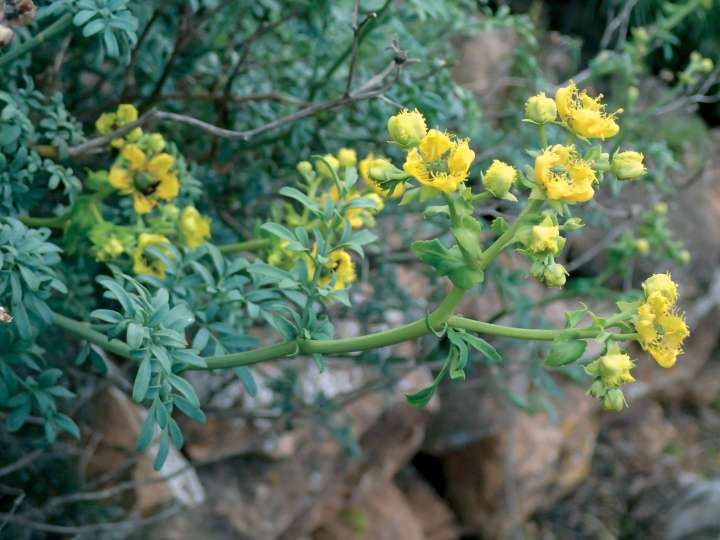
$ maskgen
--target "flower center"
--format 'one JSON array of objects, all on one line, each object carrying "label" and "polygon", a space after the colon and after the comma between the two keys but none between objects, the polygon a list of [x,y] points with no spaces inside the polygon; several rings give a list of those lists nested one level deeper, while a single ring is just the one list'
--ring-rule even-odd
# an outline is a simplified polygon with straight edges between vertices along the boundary
[{"label": "flower center", "polygon": [[140,172],[135,174],[133,181],[134,181],[134,185],[137,190],[145,195],[152,194],[159,183],[157,179],[151,175],[144,172]]},{"label": "flower center", "polygon": [[442,159],[438,159],[427,163],[427,168],[428,172],[432,175],[443,174],[449,171],[447,160]]}]

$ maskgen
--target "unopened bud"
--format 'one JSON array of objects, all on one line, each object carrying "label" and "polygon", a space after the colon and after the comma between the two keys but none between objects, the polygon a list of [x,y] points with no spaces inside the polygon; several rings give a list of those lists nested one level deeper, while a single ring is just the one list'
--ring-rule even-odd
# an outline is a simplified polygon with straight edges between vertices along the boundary
[{"label": "unopened bud", "polygon": [[340,165],[347,168],[351,168],[355,166],[357,162],[357,154],[355,150],[346,148],[341,148],[338,153],[337,157]]},{"label": "unopened bud", "polygon": [[526,101],[525,108],[525,117],[534,122],[540,124],[544,124],[555,121],[557,114],[557,106],[554,99],[546,97],[545,93],[542,92],[531,97]]},{"label": "unopened bud", "polygon": [[643,162],[644,157],[642,153],[631,151],[625,151],[616,154],[613,158],[612,163],[612,170],[613,172],[619,180],[630,180],[638,178],[646,172]]},{"label": "unopened bud", "polygon": [[566,277],[568,274],[565,268],[560,263],[553,263],[546,268],[543,275],[545,283],[549,287],[562,288],[566,282]]},{"label": "unopened bud", "polygon": [[417,109],[410,111],[404,109],[399,113],[389,118],[387,126],[391,141],[405,148],[413,147],[418,145],[420,141],[427,133],[427,128],[425,120],[423,116]]},{"label": "unopened bud", "polygon": [[617,412],[622,411],[625,405],[625,399],[622,390],[617,388],[613,388],[608,391],[605,395],[603,399],[603,406],[604,410],[609,411],[615,411]]},{"label": "unopened bud", "polygon": [[313,173],[313,167],[311,163],[307,161],[302,161],[297,164],[296,169],[303,177],[307,177]]},{"label": "unopened bud", "polygon": [[326,154],[322,159],[318,159],[315,163],[315,167],[318,173],[322,176],[327,179],[333,179],[335,174],[338,169],[340,164],[337,158],[330,154]]},{"label": "unopened bud", "polygon": [[514,182],[517,176],[517,170],[510,165],[495,159],[482,177],[483,186],[494,196],[498,198],[502,198],[508,193]]}]

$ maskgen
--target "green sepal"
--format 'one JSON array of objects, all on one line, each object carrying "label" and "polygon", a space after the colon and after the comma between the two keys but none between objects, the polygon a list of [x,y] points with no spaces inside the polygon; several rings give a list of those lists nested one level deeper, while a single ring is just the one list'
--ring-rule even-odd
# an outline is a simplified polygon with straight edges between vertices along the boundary
[{"label": "green sepal", "polygon": [[576,361],[584,354],[588,344],[584,340],[574,339],[555,339],[545,360],[545,365],[551,367],[558,367],[566,365]]}]

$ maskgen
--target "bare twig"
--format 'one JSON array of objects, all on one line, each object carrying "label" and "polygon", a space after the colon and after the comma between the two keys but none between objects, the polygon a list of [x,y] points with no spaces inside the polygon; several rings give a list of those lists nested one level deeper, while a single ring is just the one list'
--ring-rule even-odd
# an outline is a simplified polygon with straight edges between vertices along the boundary
[{"label": "bare twig", "polygon": [[194,94],[172,93],[161,95],[157,100],[158,102],[176,100],[221,101],[229,101],[236,104],[248,102],[271,101],[286,103],[299,106],[310,106],[308,102],[295,97],[291,95],[277,92],[263,93],[232,96],[227,96],[217,93],[204,93]]},{"label": "bare twig", "polygon": [[37,449],[24,456],[18,460],[0,469],[0,477],[10,474],[30,464],[37,459],[42,456],[44,451],[41,449]]},{"label": "bare twig", "polygon": [[408,59],[401,54],[396,54],[394,59],[388,66],[371,78],[349,95],[325,102],[312,105],[263,125],[249,130],[238,131],[222,128],[191,116],[171,112],[155,110],[146,113],[136,120],[106,135],[95,138],[68,150],[68,155],[72,157],[102,151],[113,139],[124,136],[136,127],[145,125],[153,121],[168,121],[191,126],[199,129],[211,135],[232,140],[247,141],[257,136],[276,129],[285,125],[325,111],[333,110],[353,103],[378,97],[387,91],[388,87],[378,87],[392,72],[398,72],[400,68]]},{"label": "bare twig", "polygon": [[0,520],[37,530],[50,533],[63,534],[81,534],[86,535],[111,530],[115,533],[122,532],[129,532],[140,527],[156,523],[167,519],[182,509],[182,505],[175,504],[156,514],[146,518],[132,519],[123,521],[102,523],[93,525],[72,526],[56,525],[35,521],[20,515],[14,515],[10,513],[0,513]]},{"label": "bare twig", "polygon": [[618,33],[618,45],[621,45],[623,40],[623,35],[622,28],[626,25],[630,18],[630,15],[635,6],[638,2],[638,0],[627,0],[620,13],[609,22],[606,27],[600,42],[600,48],[605,49],[607,48],[616,30],[621,29]]}]

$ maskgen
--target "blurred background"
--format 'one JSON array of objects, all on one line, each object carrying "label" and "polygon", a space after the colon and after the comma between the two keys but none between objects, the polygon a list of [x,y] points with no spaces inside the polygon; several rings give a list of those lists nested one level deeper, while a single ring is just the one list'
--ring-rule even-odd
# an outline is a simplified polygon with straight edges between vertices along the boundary
[{"label": "blurred background", "polygon": [[[570,80],[606,96],[610,109],[624,108],[617,143],[644,152],[650,174],[628,186],[607,179],[598,197],[579,211],[588,226],[570,236],[563,263],[572,272],[566,290],[549,290],[529,279],[522,258],[507,254],[459,310],[470,317],[517,326],[556,327],[583,301],[596,312],[611,311],[617,295],[635,287],[650,273],[672,271],[692,330],[684,355],[670,371],[661,369],[638,349],[637,382],[625,391],[630,407],[620,413],[606,413],[586,392],[589,380],[580,368],[544,369],[545,344],[492,340],[505,359],[501,365],[475,359],[466,382],[444,384],[426,409],[410,408],[403,395],[427,384],[442,357],[444,343],[434,338],[347,358],[328,359],[323,373],[307,358],[256,366],[250,387],[233,374],[191,374],[209,421],[183,425],[186,443],[181,453],[173,450],[161,472],[152,471],[152,457],[133,451],[144,413],[128,397],[128,365],[108,355],[67,371],[79,396],[71,411],[82,432],[81,444],[62,440],[52,447],[37,447],[31,434],[1,432],[0,496],[3,512],[27,516],[35,525],[0,520],[2,538],[73,538],[393,540],[618,539],[714,540],[720,537],[720,356],[718,352],[720,283],[720,7],[709,0],[470,1],[466,0],[258,1],[151,1],[125,4],[139,21],[137,40],[124,57],[98,57],[79,33],[42,48],[23,69],[32,80],[7,88],[12,93],[29,84],[46,96],[55,95],[85,127],[119,102],[180,112],[232,129],[248,129],[344,94],[350,60],[356,57],[355,80],[361,85],[395,58],[405,64],[380,98],[332,107],[245,142],[212,138],[180,124],[162,126],[183,151],[213,220],[215,243],[251,236],[272,214],[278,188],[297,182],[296,162],[350,145],[362,156],[368,151],[386,148],[385,120],[401,106],[422,110],[429,122],[471,138],[477,157],[471,176],[475,183],[493,158],[523,164],[535,133],[521,122],[525,98]],[[416,208],[390,204],[376,222],[382,242],[371,247],[352,295],[354,308],[333,308],[336,336],[351,336],[423,317],[446,285],[416,259],[408,244],[439,229]],[[85,260],[65,276],[77,296],[90,295]],[[50,329],[57,356],[71,365],[78,346]],[[259,342],[273,341],[270,330],[237,320],[241,333]],[[483,209],[487,221],[513,208],[502,203]],[[15,30],[22,40],[48,23],[38,21]],[[36,526],[49,521],[68,528],[52,530]]]}]

